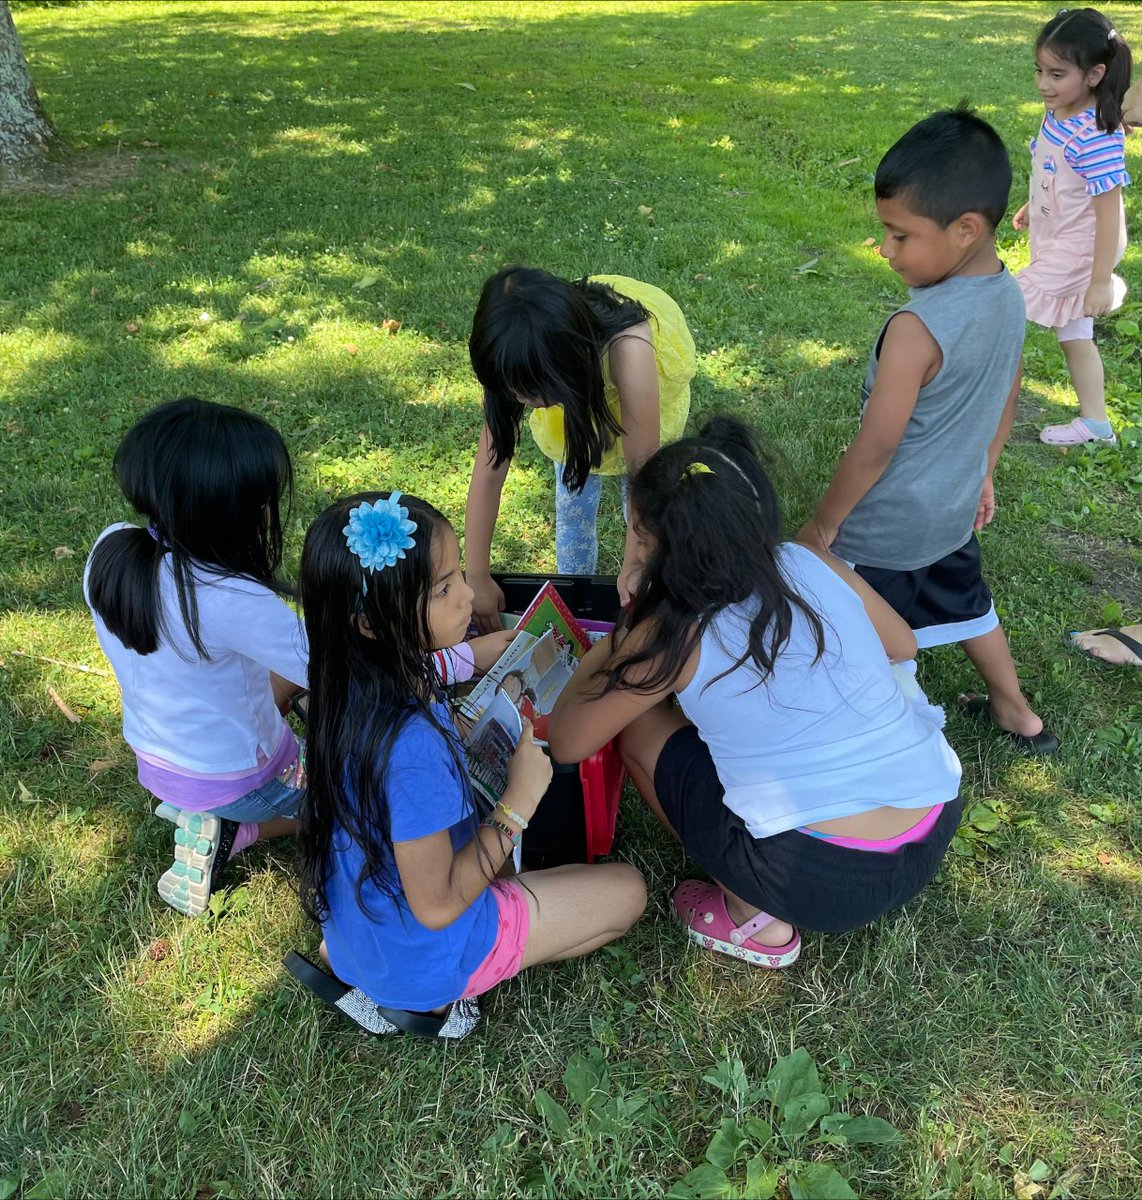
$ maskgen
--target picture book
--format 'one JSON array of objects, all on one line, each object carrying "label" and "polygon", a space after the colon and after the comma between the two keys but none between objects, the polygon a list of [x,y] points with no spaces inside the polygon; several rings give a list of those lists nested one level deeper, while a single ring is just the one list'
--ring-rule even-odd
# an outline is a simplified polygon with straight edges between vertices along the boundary
[{"label": "picture book", "polygon": [[[543,635],[550,634],[555,648],[567,669],[557,688],[561,690],[575,664],[591,646],[592,639],[570,612],[549,579],[544,584],[516,624],[517,636],[486,674],[460,702],[459,711],[462,717],[471,722],[477,722],[504,679],[531,650]],[[557,691],[551,695],[550,705],[543,709],[544,714],[549,713]],[[546,741],[537,730],[535,739]],[[553,686],[556,675],[547,684]],[[539,678],[533,673],[533,681]]]},{"label": "picture book", "polygon": [[526,650],[503,675],[496,688],[497,695],[506,695],[522,716],[532,721],[534,741],[546,745],[548,719],[558,697],[571,677],[573,667],[577,660],[558,644],[554,632],[549,630]]},{"label": "picture book", "polygon": [[576,659],[580,659],[590,648],[591,642],[587,633],[572,614],[551,581],[547,579],[516,624],[516,628],[538,636],[549,630],[553,632],[560,647],[569,647]]},{"label": "picture book", "polygon": [[527,652],[537,639],[534,635],[526,631],[520,631],[489,670],[472,688],[459,704],[459,713],[470,722],[478,721],[494,694],[500,682],[516,662]]},{"label": "picture book", "polygon": [[474,789],[490,809],[501,798],[507,786],[507,769],[522,730],[522,722],[518,711],[506,694],[496,693],[464,740],[469,777]]},{"label": "picture book", "polygon": [[[522,722],[518,711],[506,693],[497,691],[475,725],[464,739],[468,775],[478,803],[485,812],[491,812],[506,790],[508,783],[508,768],[522,731]],[[521,851],[518,845],[513,852],[513,861],[517,873],[521,868]]]}]

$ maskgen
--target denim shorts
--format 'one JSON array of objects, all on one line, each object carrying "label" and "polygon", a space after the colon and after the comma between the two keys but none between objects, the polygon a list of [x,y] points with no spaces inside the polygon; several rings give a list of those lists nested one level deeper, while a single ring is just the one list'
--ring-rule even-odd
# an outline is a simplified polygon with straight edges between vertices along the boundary
[{"label": "denim shorts", "polygon": [[226,805],[208,810],[210,815],[235,821],[261,823],[277,817],[295,817],[300,807],[305,788],[283,781],[283,775],[287,775],[292,766],[285,772]]}]

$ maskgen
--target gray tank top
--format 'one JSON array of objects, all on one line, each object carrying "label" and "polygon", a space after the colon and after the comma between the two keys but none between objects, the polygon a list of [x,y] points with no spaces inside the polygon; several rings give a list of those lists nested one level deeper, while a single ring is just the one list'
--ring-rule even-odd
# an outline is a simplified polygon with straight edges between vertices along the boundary
[{"label": "gray tank top", "polygon": [[[1025,328],[1024,302],[1018,285],[1005,266],[997,275],[957,276],[930,287],[910,289],[910,302],[898,311],[915,313],[940,347],[943,362],[935,378],[922,388],[902,438],[888,467],[843,523],[831,551],[840,557],[861,565],[908,571],[932,564],[965,544],[971,535],[982,483],[986,475],[988,448],[994,436],[1021,357]],[[891,316],[882,328],[872,353],[862,395],[862,414],[876,377],[878,356]]]}]

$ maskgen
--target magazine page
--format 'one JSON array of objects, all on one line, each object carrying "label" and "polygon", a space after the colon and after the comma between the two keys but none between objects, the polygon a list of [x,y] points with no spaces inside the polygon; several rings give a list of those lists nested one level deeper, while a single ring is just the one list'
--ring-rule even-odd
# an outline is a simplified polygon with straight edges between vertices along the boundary
[{"label": "magazine page", "polygon": [[469,776],[474,789],[489,808],[494,806],[506,790],[508,766],[522,730],[522,723],[519,713],[506,694],[496,693],[471,731],[464,740]]},{"label": "magazine page", "polygon": [[540,636],[549,630],[553,632],[559,648],[570,648],[576,660],[582,658],[591,645],[589,637],[572,614],[550,580],[547,580],[518,621],[516,628]]},{"label": "magazine page", "polygon": [[500,657],[484,676],[460,702],[459,712],[467,721],[477,722],[493,696],[500,681],[513,665],[536,641],[536,636],[526,631],[520,631]]},{"label": "magazine page", "polygon": [[546,746],[548,719],[558,697],[570,678],[577,661],[569,646],[560,646],[554,631],[549,630],[520,656],[503,675],[497,687],[497,697],[506,695],[522,716],[532,721],[534,741]]}]

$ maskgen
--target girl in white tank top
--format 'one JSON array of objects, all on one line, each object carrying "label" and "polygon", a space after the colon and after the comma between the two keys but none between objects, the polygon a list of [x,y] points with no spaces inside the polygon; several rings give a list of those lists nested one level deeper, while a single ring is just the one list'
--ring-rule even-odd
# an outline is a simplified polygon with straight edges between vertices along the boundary
[{"label": "girl in white tank top", "polygon": [[780,507],[745,426],[731,418],[715,418],[695,437],[661,448],[631,480],[631,506],[644,557],[640,584],[613,637],[592,649],[556,706],[550,725],[551,752],[562,762],[583,758],[617,735],[629,771],[645,802],[716,882],[685,881],[675,892],[675,910],[699,945],[765,966],[787,966],[800,955],[797,925],[827,932],[859,927],[914,896],[935,873],[958,821],[959,762],[941,733],[942,713],[928,705],[911,674],[916,641],[905,623],[840,560],[780,540]]}]

